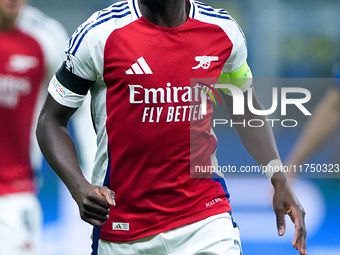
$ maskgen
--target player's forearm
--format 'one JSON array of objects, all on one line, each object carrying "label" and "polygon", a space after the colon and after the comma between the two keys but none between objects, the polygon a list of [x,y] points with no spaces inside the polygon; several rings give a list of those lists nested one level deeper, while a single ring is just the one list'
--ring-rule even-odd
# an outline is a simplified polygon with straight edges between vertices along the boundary
[{"label": "player's forearm", "polygon": [[[257,162],[259,164],[264,166],[268,164],[271,160],[276,159],[280,159],[272,129],[268,121],[266,121],[267,116],[261,116],[255,115],[249,111],[247,106],[245,106],[245,115],[232,115],[232,104],[229,98],[227,103],[228,109],[229,114],[231,115],[234,122],[241,122],[245,121],[245,123],[252,119],[261,119],[264,124],[262,127],[252,127],[245,125],[246,126],[239,125],[235,125],[237,131],[246,149]],[[255,108],[259,110],[263,109],[262,104],[258,100],[254,92],[253,97],[253,104]]]},{"label": "player's forearm", "polygon": [[293,148],[287,159],[286,163],[288,164],[299,165],[303,163],[311,157],[317,150],[321,148],[334,131],[338,125],[340,121],[340,93],[336,90],[331,89],[327,94],[323,100],[319,103],[312,117],[304,129],[299,139]]},{"label": "player's forearm", "polygon": [[43,109],[40,115],[37,128],[37,136],[40,147],[46,159],[52,168],[58,175],[66,185],[79,208],[80,215],[83,220],[96,227],[102,226],[107,220],[110,206],[115,206],[114,197],[115,193],[106,187],[92,185],[84,178],[78,162],[76,149],[72,140],[67,130],[67,124],[70,116],[73,114],[74,110],[70,108],[60,106],[49,97],[46,101]]},{"label": "player's forearm", "polygon": [[36,133],[39,145],[44,156],[51,167],[66,185],[72,195],[82,186],[88,184],[81,171],[77,157],[76,149],[66,127],[68,122],[63,123],[51,114],[42,111],[38,123]]},{"label": "player's forearm", "polygon": [[[50,127],[53,125],[42,125],[40,124],[38,129],[37,138],[38,136],[39,145],[44,156],[51,167],[61,179],[69,189],[72,194],[73,190],[77,190],[79,185],[84,184],[84,178],[79,166],[79,163],[77,159],[76,150],[72,141],[67,132],[64,128],[60,128]],[[44,132],[48,129],[48,132]],[[49,132],[51,134],[45,134]]]}]

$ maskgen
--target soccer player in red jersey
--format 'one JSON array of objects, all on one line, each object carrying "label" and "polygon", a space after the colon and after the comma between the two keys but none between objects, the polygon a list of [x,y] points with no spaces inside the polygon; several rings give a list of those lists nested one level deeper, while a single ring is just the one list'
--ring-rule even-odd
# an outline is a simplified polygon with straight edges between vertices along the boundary
[{"label": "soccer player in red jersey", "polygon": [[16,255],[25,254],[38,254],[38,243],[41,225],[41,212],[40,205],[36,197],[35,176],[34,170],[38,170],[41,157],[35,157],[39,151],[34,134],[37,117],[42,105],[42,101],[45,96],[46,82],[58,68],[62,59],[61,53],[67,37],[66,33],[59,23],[43,14],[34,8],[26,5],[27,0],[0,0],[0,118],[1,122],[0,129],[0,242],[0,254]]},{"label": "soccer player in red jersey", "polygon": [[[202,178],[191,178],[194,164],[201,166],[213,165],[216,161],[215,152],[217,140],[211,127],[212,106],[210,97],[207,102],[207,114],[202,115],[202,91],[190,83],[190,78],[241,78],[237,85],[245,94],[251,85],[251,72],[247,62],[247,49],[244,35],[236,22],[225,10],[213,8],[201,2],[181,0],[164,1],[154,0],[130,0],[116,3],[94,14],[78,28],[67,44],[65,62],[49,83],[49,93],[39,119],[37,135],[40,146],[48,162],[66,185],[78,205],[82,219],[95,226],[93,234],[93,254],[214,254],[242,255],[238,228],[232,220],[228,193],[224,179]],[[67,132],[68,120],[82,103],[89,89],[91,93],[93,123],[97,136],[97,151],[91,185],[83,176],[72,140]],[[287,183],[286,177],[281,171],[270,176],[275,189],[274,204],[279,234],[283,236],[285,229],[284,215],[289,214],[297,227],[292,245],[302,254],[306,254],[304,212],[302,207]],[[282,165],[280,160],[270,126],[256,129],[239,128],[238,131],[246,147],[260,165]],[[232,98],[225,94],[227,105],[231,106]],[[260,104],[254,94],[254,104],[259,110]],[[255,117],[248,111],[243,118]]]}]

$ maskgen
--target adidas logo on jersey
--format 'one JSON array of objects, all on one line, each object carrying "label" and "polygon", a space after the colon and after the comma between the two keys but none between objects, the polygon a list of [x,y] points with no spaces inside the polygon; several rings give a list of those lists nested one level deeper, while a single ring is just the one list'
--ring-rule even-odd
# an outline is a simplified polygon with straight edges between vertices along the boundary
[{"label": "adidas logo on jersey", "polygon": [[112,230],[116,230],[129,231],[129,223],[115,222],[113,222],[112,225]]},{"label": "adidas logo on jersey", "polygon": [[153,74],[153,73],[149,66],[146,62],[144,58],[142,57],[141,57],[137,59],[137,62],[130,66],[132,67],[125,72],[127,75],[140,74]]}]

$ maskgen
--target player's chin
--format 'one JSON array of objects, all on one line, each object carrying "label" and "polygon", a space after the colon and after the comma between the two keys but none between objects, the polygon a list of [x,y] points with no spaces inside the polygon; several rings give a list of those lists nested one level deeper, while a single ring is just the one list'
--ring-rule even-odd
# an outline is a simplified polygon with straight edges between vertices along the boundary
[{"label": "player's chin", "polygon": [[163,0],[142,0],[140,1],[143,5],[155,7],[159,6],[163,4],[163,2],[162,2]]}]

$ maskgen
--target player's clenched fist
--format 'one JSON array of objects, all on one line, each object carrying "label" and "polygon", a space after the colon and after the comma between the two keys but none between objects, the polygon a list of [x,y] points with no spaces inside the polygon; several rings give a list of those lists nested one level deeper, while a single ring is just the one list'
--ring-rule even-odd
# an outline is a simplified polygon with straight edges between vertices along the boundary
[{"label": "player's clenched fist", "polygon": [[100,227],[106,222],[109,217],[110,206],[116,206],[115,199],[115,192],[104,186],[97,186],[89,185],[77,191],[78,192],[74,197],[79,207],[80,215],[83,220],[96,227]]}]

